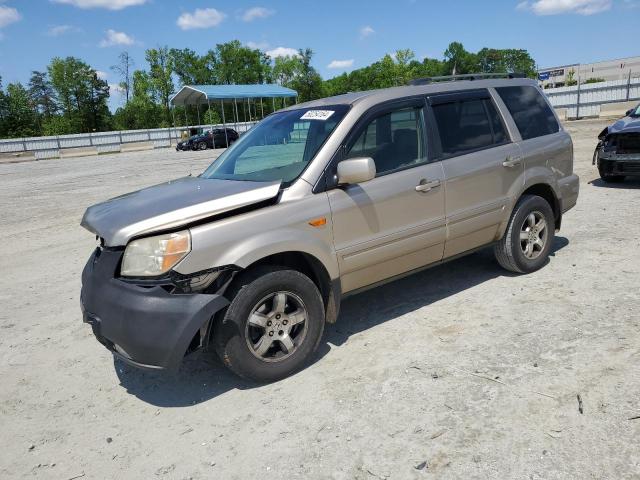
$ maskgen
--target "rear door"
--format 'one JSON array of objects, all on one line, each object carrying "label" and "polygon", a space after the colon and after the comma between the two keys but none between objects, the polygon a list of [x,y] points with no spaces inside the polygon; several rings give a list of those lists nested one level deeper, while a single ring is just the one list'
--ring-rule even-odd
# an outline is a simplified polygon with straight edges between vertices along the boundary
[{"label": "rear door", "polygon": [[429,161],[424,124],[424,98],[386,105],[368,113],[348,138],[340,158],[372,157],[376,163],[377,177],[368,182],[331,189],[328,193],[332,214],[335,246],[339,262],[343,290],[347,292],[441,260],[445,241],[444,177],[441,163]]},{"label": "rear door", "polygon": [[514,196],[518,194],[523,183],[523,164],[519,146],[512,142],[504,121],[488,89],[479,89],[429,96],[428,100],[434,133],[437,157],[442,163],[445,176],[445,195],[447,226],[447,238],[443,257],[449,257],[486,244],[497,239],[500,224],[508,219]]}]

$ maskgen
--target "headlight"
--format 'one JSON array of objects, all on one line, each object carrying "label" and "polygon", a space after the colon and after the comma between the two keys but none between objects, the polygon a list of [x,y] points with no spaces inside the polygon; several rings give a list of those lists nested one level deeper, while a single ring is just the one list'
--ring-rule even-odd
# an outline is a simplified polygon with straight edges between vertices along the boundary
[{"label": "headlight", "polygon": [[121,269],[121,275],[138,277],[145,276],[158,276],[170,270],[191,251],[191,241],[190,232],[186,231],[139,239],[132,241],[126,246]]}]

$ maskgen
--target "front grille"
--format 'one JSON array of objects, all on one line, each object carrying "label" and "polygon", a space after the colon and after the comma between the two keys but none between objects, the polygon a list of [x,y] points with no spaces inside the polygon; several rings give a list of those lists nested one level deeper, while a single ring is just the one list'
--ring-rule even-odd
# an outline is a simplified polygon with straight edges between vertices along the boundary
[{"label": "front grille", "polygon": [[638,163],[624,162],[619,162],[618,165],[618,170],[625,173],[640,173],[640,162]]},{"label": "front grille", "polygon": [[635,154],[640,153],[640,133],[638,134],[622,134],[617,136],[616,143],[617,148],[616,149],[616,154]]}]

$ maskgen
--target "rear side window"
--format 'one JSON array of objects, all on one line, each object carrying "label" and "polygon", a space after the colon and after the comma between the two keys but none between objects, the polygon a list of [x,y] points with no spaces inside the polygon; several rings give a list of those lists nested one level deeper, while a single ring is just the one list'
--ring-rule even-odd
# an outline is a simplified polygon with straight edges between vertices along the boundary
[{"label": "rear side window", "polygon": [[506,143],[508,138],[502,121],[495,107],[489,98],[477,98],[438,104],[432,106],[439,136],[442,156],[449,157]]},{"label": "rear side window", "polygon": [[495,88],[506,105],[514,120],[519,130],[523,140],[535,138],[559,132],[559,125],[552,110],[539,91],[535,88],[531,86],[512,86]]}]

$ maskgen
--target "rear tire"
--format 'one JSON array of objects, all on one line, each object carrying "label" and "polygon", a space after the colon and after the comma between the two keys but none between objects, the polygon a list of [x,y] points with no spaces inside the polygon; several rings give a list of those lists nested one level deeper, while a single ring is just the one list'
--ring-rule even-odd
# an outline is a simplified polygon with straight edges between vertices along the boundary
[{"label": "rear tire", "polygon": [[223,317],[215,327],[214,338],[216,351],[225,365],[239,376],[261,383],[273,382],[288,376],[304,367],[312,357],[320,342],[324,330],[325,314],[322,298],[315,284],[304,274],[284,267],[264,266],[240,274],[229,288],[229,296],[232,300]]},{"label": "rear tire", "polygon": [[513,211],[506,231],[503,237],[494,248],[495,257],[500,265],[507,270],[517,273],[528,273],[538,270],[546,263],[555,237],[555,220],[553,212],[548,202],[541,197],[534,195],[523,195],[518,201]]},{"label": "rear tire", "polygon": [[202,151],[207,149],[207,143],[205,142],[201,142],[197,144],[197,149]]}]

